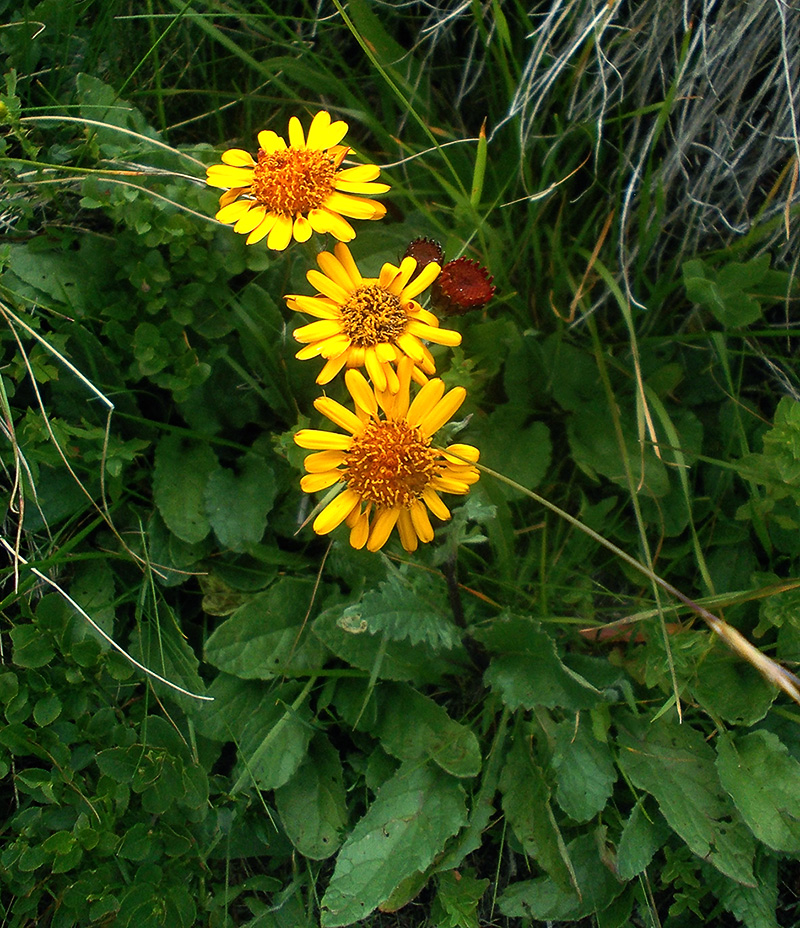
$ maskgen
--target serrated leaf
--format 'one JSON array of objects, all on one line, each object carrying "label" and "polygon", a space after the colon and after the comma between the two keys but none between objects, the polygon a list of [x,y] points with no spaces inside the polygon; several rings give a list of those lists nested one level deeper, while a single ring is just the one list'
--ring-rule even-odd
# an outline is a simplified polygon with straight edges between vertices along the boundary
[{"label": "serrated leaf", "polygon": [[701,733],[664,716],[648,725],[631,720],[628,726],[621,726],[618,743],[621,749],[619,766],[634,785],[654,796],[667,823],[686,843],[693,852],[736,881],[750,886],[754,885],[752,865],[755,846],[753,838],[733,804],[722,788],[714,764],[714,754]]},{"label": "serrated leaf", "polygon": [[217,458],[207,443],[182,438],[176,435],[167,435],[161,439],[156,449],[153,482],[154,501],[167,527],[180,539],[191,544],[202,541],[210,532],[211,526],[206,514],[205,489],[212,474],[219,470]]},{"label": "serrated leaf", "polygon": [[486,879],[476,879],[471,873],[449,870],[437,876],[437,893],[432,906],[431,915],[438,928],[479,928],[477,907],[490,881]]},{"label": "serrated leaf", "polygon": [[380,583],[378,590],[367,592],[360,602],[344,609],[341,621],[353,627],[365,624],[365,630],[373,634],[384,634],[393,641],[409,640],[412,645],[425,642],[434,648],[453,649],[460,640],[460,632],[449,617],[444,604],[438,604],[427,590],[422,595],[393,577],[388,581]]},{"label": "serrated leaf", "polygon": [[730,912],[747,928],[778,928],[778,861],[773,855],[762,854],[757,860],[756,876],[758,885],[751,887],[743,886],[710,867],[704,867],[704,877],[712,891],[723,907]]},{"label": "serrated leaf", "polygon": [[608,745],[596,739],[585,716],[583,721],[576,725],[571,721],[567,721],[558,726],[554,747],[552,766],[556,774],[556,799],[560,807],[576,822],[587,822],[605,807],[617,778],[617,773]]},{"label": "serrated leaf", "polygon": [[372,730],[381,741],[386,751],[401,760],[431,760],[447,772],[458,777],[474,777],[480,772],[481,756],[477,738],[471,729],[453,720],[443,708],[410,686],[386,683],[377,690],[379,720]]},{"label": "serrated leaf", "polygon": [[791,756],[787,748],[776,735],[763,729],[736,738],[720,737],[718,741],[716,766],[722,785],[729,794],[747,824],[759,840],[774,850],[795,855],[800,854],[800,763]]},{"label": "serrated leaf", "polygon": [[213,632],[206,644],[205,651],[206,659],[221,670],[244,679],[268,679],[281,674],[299,674],[321,667],[325,650],[318,639],[302,626],[314,593],[314,582],[288,578],[284,578],[239,608]]},{"label": "serrated leaf", "polygon": [[348,925],[363,919],[388,897],[402,881],[418,871],[424,871],[442,849],[446,841],[466,822],[467,814],[463,790],[456,780],[434,766],[411,763],[402,766],[392,778],[384,784],[367,812],[351,833],[338,855],[334,872],[321,903],[323,928]]},{"label": "serrated leaf", "polygon": [[313,860],[321,860],[331,856],[339,848],[348,817],[341,760],[338,753],[325,736],[319,736],[310,743],[308,756],[287,783],[275,791],[276,807],[285,830],[293,844],[302,855]]},{"label": "serrated leaf", "polygon": [[577,891],[577,877],[550,803],[550,791],[540,767],[533,758],[530,745],[530,738],[520,725],[511,748],[508,753],[500,778],[500,790],[502,794],[502,805],[507,821],[526,853],[533,857],[561,889],[569,895]]},{"label": "serrated leaf", "polygon": [[212,472],[205,489],[206,513],[217,537],[222,545],[235,551],[243,551],[262,538],[267,522],[267,517],[273,506],[277,490],[274,472],[260,455],[249,452],[241,459],[237,473],[225,468]]},{"label": "serrated leaf", "polygon": [[386,640],[381,636],[369,634],[365,623],[352,624],[350,620],[344,620],[341,605],[324,610],[313,623],[313,632],[329,650],[352,666],[370,673],[374,671],[379,679],[425,683],[438,682],[446,673],[461,673],[467,658],[461,647],[452,653],[453,660],[447,660],[450,654],[437,653],[426,643],[415,644]]},{"label": "serrated leaf", "polygon": [[495,621],[492,626],[475,632],[474,637],[483,643],[494,656],[484,676],[485,681],[502,699],[511,710],[522,707],[530,709],[538,705],[553,707],[558,706],[574,710],[591,708],[600,698],[600,692],[580,675],[563,664],[556,652],[554,641],[532,619],[510,616],[506,616]]}]

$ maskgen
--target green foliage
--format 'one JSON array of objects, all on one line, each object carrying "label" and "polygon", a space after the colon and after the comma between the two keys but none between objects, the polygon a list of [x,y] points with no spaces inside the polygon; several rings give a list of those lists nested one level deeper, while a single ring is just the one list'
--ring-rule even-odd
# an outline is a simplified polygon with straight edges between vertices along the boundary
[{"label": "green foliage", "polygon": [[[0,913],[10,928],[89,926],[423,926],[427,928],[695,925],[771,928],[793,923],[800,836],[798,715],[786,698],[635,568],[524,493],[533,489],[725,619],[769,656],[800,661],[800,407],[791,312],[797,285],[788,249],[768,246],[776,228],[796,228],[794,205],[775,213],[776,178],[793,155],[790,147],[747,189],[772,191],[747,209],[749,231],[730,248],[715,247],[709,225],[677,241],[676,194],[657,173],[681,96],[664,68],[657,94],[633,66],[596,119],[580,106],[597,88],[588,60],[611,52],[598,21],[574,45],[590,58],[541,87],[529,81],[564,55],[554,48],[531,71],[528,53],[542,18],[513,4],[464,5],[448,13],[353,0],[320,13],[315,4],[211,4],[153,3],[124,12],[93,0],[0,1],[4,77],[0,90],[0,352],[0,478],[5,492],[0,750],[5,822],[0,851]],[[355,257],[373,275],[419,235],[441,240],[448,261],[463,253],[490,268],[498,292],[485,309],[445,320],[463,336],[459,349],[434,351],[438,372],[469,395],[447,438],[479,446],[482,463],[520,485],[513,488],[486,475],[414,556],[392,541],[378,554],[352,549],[342,528],[321,540],[307,523],[315,502],[299,490],[298,427],[318,427],[314,362],[299,362],[283,294],[308,291],[307,273],[327,237],[274,254],[213,220],[219,195],[204,184],[204,169],[232,146],[254,151],[256,135],[324,107],[349,122],[350,159],[387,165],[389,216],[380,223],[356,222]],[[624,25],[612,44],[631,50],[650,27]],[[576,0],[564,6],[565,36],[587,8]],[[627,186],[621,167],[634,165],[642,187]],[[111,646],[75,605],[139,665]],[[662,46],[680,49],[679,24]],[[346,401],[337,379],[324,392]]]}]

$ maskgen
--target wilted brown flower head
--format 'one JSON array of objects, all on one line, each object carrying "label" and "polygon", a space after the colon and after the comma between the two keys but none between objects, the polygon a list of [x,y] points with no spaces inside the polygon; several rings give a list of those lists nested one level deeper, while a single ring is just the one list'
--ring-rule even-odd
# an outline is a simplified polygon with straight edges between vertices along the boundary
[{"label": "wilted brown flower head", "polygon": [[439,276],[431,287],[431,297],[434,308],[447,315],[462,315],[472,310],[481,308],[489,302],[496,290],[492,283],[493,277],[489,275],[488,271],[475,260],[463,257],[445,263]]},{"label": "wilted brown flower head", "polygon": [[443,263],[443,250],[440,244],[433,240],[425,237],[420,237],[410,242],[403,256],[404,258],[409,257],[413,257],[417,262],[416,270],[412,278],[418,274],[427,265],[431,263],[435,263],[441,266]]}]

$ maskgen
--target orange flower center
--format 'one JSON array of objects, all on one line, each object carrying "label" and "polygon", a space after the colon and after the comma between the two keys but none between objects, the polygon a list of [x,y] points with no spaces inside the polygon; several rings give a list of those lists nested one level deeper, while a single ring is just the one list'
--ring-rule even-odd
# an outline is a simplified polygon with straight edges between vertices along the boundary
[{"label": "orange flower center", "polygon": [[358,288],[341,308],[342,329],[355,347],[370,347],[383,343],[391,343],[404,332],[408,321],[408,316],[397,296],[377,284],[370,284]]},{"label": "orange flower center", "polygon": [[414,500],[419,499],[430,482],[440,471],[439,453],[430,447],[430,439],[424,438],[420,430],[404,421],[371,421],[360,436],[355,437],[349,450],[343,476],[349,487],[361,496],[363,500],[382,508],[408,508]]},{"label": "orange flower center", "polygon": [[252,192],[256,200],[270,211],[288,215],[304,213],[321,206],[334,189],[336,165],[334,156],[325,151],[289,148],[269,154],[260,148],[251,186]]}]

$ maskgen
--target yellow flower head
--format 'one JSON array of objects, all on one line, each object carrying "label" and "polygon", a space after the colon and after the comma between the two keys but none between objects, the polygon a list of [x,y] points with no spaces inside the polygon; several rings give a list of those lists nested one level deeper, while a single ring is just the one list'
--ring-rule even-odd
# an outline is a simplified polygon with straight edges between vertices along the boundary
[{"label": "yellow flower head", "polygon": [[291,116],[288,129],[289,145],[272,130],[259,131],[258,139],[260,147],[256,159],[242,149],[229,149],[221,155],[224,163],[207,167],[207,183],[211,186],[225,189],[216,218],[223,223],[234,223],[234,231],[247,235],[247,245],[267,237],[267,247],[276,250],[284,250],[293,238],[299,242],[308,241],[313,231],[333,234],[339,241],[351,241],[356,233],[345,217],[361,219],[379,219],[385,215],[385,207],[377,201],[356,197],[351,194],[378,194],[390,189],[388,184],[372,182],[380,175],[379,167],[372,165],[361,165],[339,170],[349,147],[339,144],[349,128],[344,121],[331,122],[329,112],[319,111],[313,119],[306,140],[299,119]]},{"label": "yellow flower head", "polygon": [[289,308],[317,317],[315,322],[296,329],[294,338],[305,345],[295,356],[302,360],[320,356],[328,360],[316,380],[320,385],[330,382],[342,368],[365,367],[378,391],[397,392],[400,386],[394,365],[407,355],[414,362],[412,377],[422,384],[436,371],[433,358],[423,340],[452,347],[461,343],[461,335],[455,331],[440,328],[438,319],[413,299],[435,279],[440,269],[437,263],[429,263],[412,279],[417,263],[413,257],[404,258],[399,267],[384,263],[378,278],[363,278],[347,246],[339,243],[333,253],[321,252],[316,258],[322,272],[313,269],[307,272],[308,281],[322,294],[316,296],[290,295],[286,297]]},{"label": "yellow flower head", "polygon": [[324,490],[341,481],[346,486],[317,516],[312,527],[319,534],[327,534],[344,521],[350,529],[350,544],[356,549],[380,550],[396,525],[404,549],[412,553],[420,542],[431,542],[434,533],[427,510],[443,521],[451,515],[438,493],[466,494],[480,476],[475,466],[480,452],[470,445],[455,444],[442,451],[431,446],[431,436],[458,411],[467,393],[461,386],[447,391],[439,378],[428,381],[410,403],[409,388],[413,361],[404,357],[398,366],[400,385],[395,393],[371,387],[359,370],[348,370],[344,378],[355,405],[355,412],[325,396],[314,401],[316,409],[350,434],[304,429],[297,432],[294,440],[300,447],[316,451],[305,458],[306,475],[301,480],[301,489],[310,493]]}]

